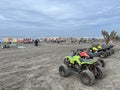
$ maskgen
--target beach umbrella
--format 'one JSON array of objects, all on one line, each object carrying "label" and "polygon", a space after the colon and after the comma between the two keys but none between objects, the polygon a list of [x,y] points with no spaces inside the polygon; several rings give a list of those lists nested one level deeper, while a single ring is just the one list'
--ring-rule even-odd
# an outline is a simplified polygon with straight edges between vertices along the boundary
[{"label": "beach umbrella", "polygon": [[6,38],[5,37],[4,42],[8,43],[12,41],[12,39],[10,38]]},{"label": "beach umbrella", "polygon": [[12,41],[13,43],[17,43],[17,39],[15,37]]},{"label": "beach umbrella", "polygon": [[17,38],[15,38],[11,41],[14,43],[18,43],[19,41],[19,39]]}]

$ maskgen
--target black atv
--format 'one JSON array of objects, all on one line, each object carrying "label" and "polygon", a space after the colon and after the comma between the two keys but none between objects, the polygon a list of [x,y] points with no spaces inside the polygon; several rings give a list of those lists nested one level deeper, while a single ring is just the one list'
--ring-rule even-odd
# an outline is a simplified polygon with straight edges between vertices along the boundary
[{"label": "black atv", "polygon": [[115,53],[114,49],[113,48],[114,46],[113,45],[109,45],[109,46],[105,48],[108,52],[109,50],[110,55]]},{"label": "black atv", "polygon": [[110,53],[107,49],[107,48],[96,50],[98,51],[93,51],[92,48],[89,48],[87,51],[87,52],[95,57],[106,58],[111,55],[110,54]]}]

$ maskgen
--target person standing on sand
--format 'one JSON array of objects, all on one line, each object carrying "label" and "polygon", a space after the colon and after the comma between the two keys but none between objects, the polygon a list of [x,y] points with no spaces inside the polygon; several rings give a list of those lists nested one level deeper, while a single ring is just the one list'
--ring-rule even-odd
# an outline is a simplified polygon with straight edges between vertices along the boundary
[{"label": "person standing on sand", "polygon": [[36,38],[35,42],[35,46],[38,46],[38,40]]},{"label": "person standing on sand", "polygon": [[80,38],[78,42],[80,45],[81,40]]}]

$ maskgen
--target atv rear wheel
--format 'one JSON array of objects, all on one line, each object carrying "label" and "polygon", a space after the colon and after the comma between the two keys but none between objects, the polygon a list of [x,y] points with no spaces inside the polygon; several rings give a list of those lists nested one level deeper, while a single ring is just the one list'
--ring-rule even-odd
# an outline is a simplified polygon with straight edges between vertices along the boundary
[{"label": "atv rear wheel", "polygon": [[82,71],[80,75],[80,79],[82,83],[89,86],[94,84],[95,80],[94,74],[90,71],[89,70],[85,70],[83,71]]},{"label": "atv rear wheel", "polygon": [[65,77],[67,77],[69,74],[69,70],[67,66],[68,65],[63,64],[59,66],[59,70],[60,76]]},{"label": "atv rear wheel", "polygon": [[104,72],[103,68],[100,66],[98,66],[96,67],[97,73],[95,77],[98,79],[102,79],[104,76],[105,75]]},{"label": "atv rear wheel", "polygon": [[99,55],[100,58],[106,58],[108,56],[105,52],[101,52]]}]

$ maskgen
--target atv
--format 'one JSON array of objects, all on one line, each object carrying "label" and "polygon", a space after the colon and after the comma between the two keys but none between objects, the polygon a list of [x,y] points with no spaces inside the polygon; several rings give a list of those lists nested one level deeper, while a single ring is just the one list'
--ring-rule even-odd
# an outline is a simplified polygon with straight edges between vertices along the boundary
[{"label": "atv", "polygon": [[99,64],[97,60],[91,59],[89,60],[81,58],[79,55],[76,55],[72,56],[66,56],[64,60],[64,64],[63,64],[59,66],[59,70],[60,76],[64,77],[68,77],[70,75],[70,71],[72,70],[79,73],[80,74],[80,78],[81,82],[85,85],[88,85],[89,86],[94,84],[95,80],[95,78],[100,79],[102,79],[104,77],[104,73],[103,69]]},{"label": "atv", "polygon": [[[110,55],[110,52],[106,51],[106,49],[97,49],[96,47],[92,47],[90,48],[86,51],[92,54],[93,54],[94,57],[106,58],[107,57]],[[95,48],[96,48],[96,49],[95,50]]]},{"label": "atv", "polygon": [[98,50],[101,50],[107,53],[108,56],[112,55],[111,54],[111,52],[108,47],[104,48],[101,46],[103,45],[97,44],[96,47]]},{"label": "atv", "polygon": [[112,54],[114,54],[114,49],[111,48],[115,47],[113,45],[107,46],[104,44],[103,45],[97,44],[98,45],[93,45],[92,47],[88,49],[88,52],[93,54],[93,56],[103,58],[105,58],[111,55]]},{"label": "atv", "polygon": [[[86,59],[90,60],[88,59],[93,59],[94,58],[93,54],[89,53],[84,49],[79,49],[75,50],[71,50],[73,51],[73,55],[78,55],[82,58]],[[104,67],[105,67],[105,63],[103,59],[102,58],[98,58],[100,59],[97,59],[101,66]]]},{"label": "atv", "polygon": [[113,48],[115,46],[111,45],[107,46],[104,44],[103,43],[102,48],[107,50],[111,53],[109,54],[114,54],[115,52]]}]

